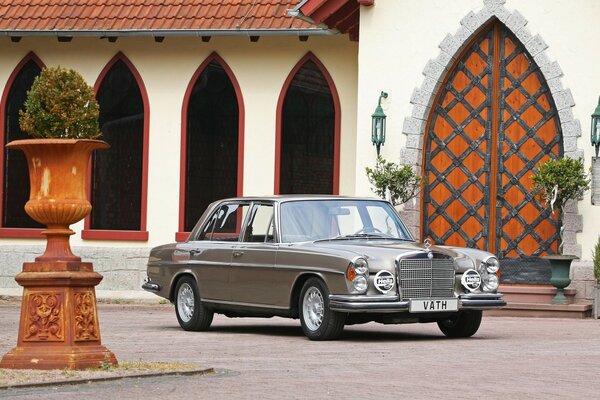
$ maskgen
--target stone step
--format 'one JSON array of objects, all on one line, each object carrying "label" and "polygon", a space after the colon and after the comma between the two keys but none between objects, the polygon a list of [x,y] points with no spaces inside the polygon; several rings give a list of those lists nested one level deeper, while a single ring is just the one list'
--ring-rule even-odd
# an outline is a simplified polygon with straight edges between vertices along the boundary
[{"label": "stone step", "polygon": [[[557,291],[555,287],[548,285],[500,285],[499,290],[504,296],[504,300],[508,303],[533,303],[550,304]],[[564,294],[569,304],[575,303],[576,290],[571,288],[564,289]]]},{"label": "stone step", "polygon": [[504,308],[496,310],[488,310],[484,311],[484,316],[517,317],[548,318],[570,318],[579,319],[592,317],[593,308],[591,303],[585,302],[564,305],[548,304],[533,302],[526,303],[524,302],[509,302]]}]

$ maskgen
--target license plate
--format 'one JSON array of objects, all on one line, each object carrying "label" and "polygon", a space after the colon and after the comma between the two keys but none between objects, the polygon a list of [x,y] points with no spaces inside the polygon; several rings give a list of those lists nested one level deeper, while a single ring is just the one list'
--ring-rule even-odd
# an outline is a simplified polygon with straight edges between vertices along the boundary
[{"label": "license plate", "polygon": [[454,311],[458,310],[458,299],[411,299],[409,305],[409,311],[414,313],[419,312],[435,312]]}]

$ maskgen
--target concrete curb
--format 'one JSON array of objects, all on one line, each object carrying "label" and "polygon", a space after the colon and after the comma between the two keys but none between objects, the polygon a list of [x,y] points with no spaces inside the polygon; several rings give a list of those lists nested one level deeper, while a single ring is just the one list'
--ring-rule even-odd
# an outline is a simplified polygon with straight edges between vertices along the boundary
[{"label": "concrete curb", "polygon": [[12,389],[23,389],[36,388],[50,386],[59,386],[83,384],[98,382],[105,382],[125,379],[157,377],[164,376],[181,376],[204,375],[211,375],[216,374],[215,368],[207,368],[205,369],[181,370],[166,371],[146,373],[138,373],[122,375],[99,377],[58,380],[50,381],[8,385],[0,386],[0,391]]}]

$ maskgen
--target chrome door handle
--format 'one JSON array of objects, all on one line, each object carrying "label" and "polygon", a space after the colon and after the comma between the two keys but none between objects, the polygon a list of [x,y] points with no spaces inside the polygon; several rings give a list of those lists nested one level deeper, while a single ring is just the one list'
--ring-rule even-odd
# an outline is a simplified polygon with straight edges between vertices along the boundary
[{"label": "chrome door handle", "polygon": [[243,251],[233,251],[233,257],[241,257],[244,253]]},{"label": "chrome door handle", "polygon": [[190,255],[192,256],[197,255],[201,253],[201,250],[195,249],[193,249],[189,251]]}]

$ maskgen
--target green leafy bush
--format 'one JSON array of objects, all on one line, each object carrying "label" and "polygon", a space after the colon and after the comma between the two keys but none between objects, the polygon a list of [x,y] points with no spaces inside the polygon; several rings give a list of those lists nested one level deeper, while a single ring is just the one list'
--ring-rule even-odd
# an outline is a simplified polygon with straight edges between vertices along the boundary
[{"label": "green leafy bush", "polygon": [[534,189],[537,193],[539,198],[548,208],[561,209],[568,200],[580,198],[589,189],[590,181],[586,173],[582,160],[570,158],[558,158],[556,159],[551,159],[539,165],[537,173],[531,176],[532,180],[536,185]]},{"label": "green leafy bush", "polygon": [[366,172],[369,182],[374,186],[374,193],[385,200],[387,189],[390,193],[390,200],[393,205],[402,204],[416,196],[420,189],[420,184],[421,178],[414,173],[413,169],[409,166],[403,166],[387,161],[379,155],[377,158],[376,165],[374,169],[366,167]]},{"label": "green leafy bush", "polygon": [[93,89],[88,85],[80,74],[73,70],[60,67],[49,67],[42,70],[27,93],[27,98],[25,102],[25,111],[20,110],[20,128],[31,136],[37,138],[83,138],[90,139],[100,136],[98,120],[99,116],[99,108]]},{"label": "green leafy bush", "polygon": [[594,272],[594,275],[597,282],[600,283],[600,236],[599,236],[593,251],[592,252],[592,256]]}]

